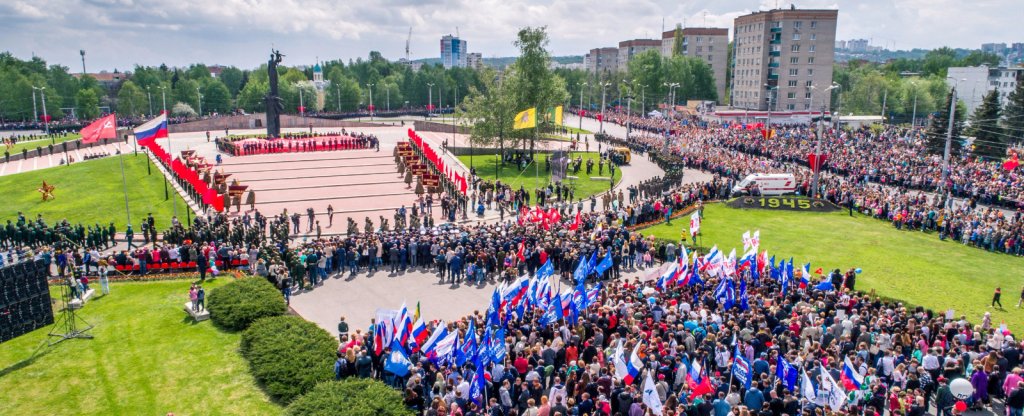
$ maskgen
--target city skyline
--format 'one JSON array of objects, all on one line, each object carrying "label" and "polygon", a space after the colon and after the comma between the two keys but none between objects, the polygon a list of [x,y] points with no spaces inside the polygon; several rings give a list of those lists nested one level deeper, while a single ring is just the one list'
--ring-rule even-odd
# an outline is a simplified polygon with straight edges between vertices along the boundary
[{"label": "city skyline", "polygon": [[971,10],[962,10],[954,0],[843,1],[839,0],[771,1],[674,2],[658,0],[606,3],[595,9],[593,3],[573,0],[552,4],[526,1],[408,0],[384,0],[379,7],[360,8],[349,3],[320,0],[198,2],[190,0],[169,3],[150,0],[123,1],[43,0],[29,2],[20,0],[0,5],[0,15],[8,24],[0,27],[0,34],[5,40],[5,50],[20,58],[41,57],[49,63],[67,66],[73,72],[81,72],[80,48],[85,50],[87,71],[129,70],[137,64],[183,66],[193,63],[231,65],[246,69],[262,64],[272,46],[283,51],[286,65],[311,65],[318,55],[322,60],[365,58],[372,50],[393,61],[405,56],[405,43],[412,25],[411,59],[439,58],[438,38],[450,33],[473,43],[471,49],[486,58],[518,55],[512,43],[520,26],[548,26],[551,55],[585,55],[590,49],[638,38],[660,39],[663,18],[666,31],[685,21],[685,27],[725,27],[732,33],[734,18],[751,12],[781,7],[840,9],[836,39],[871,39],[873,44],[898,49],[951,47],[977,49],[984,43],[1022,41],[1024,34],[1012,21],[1013,0],[995,0],[971,4]]}]

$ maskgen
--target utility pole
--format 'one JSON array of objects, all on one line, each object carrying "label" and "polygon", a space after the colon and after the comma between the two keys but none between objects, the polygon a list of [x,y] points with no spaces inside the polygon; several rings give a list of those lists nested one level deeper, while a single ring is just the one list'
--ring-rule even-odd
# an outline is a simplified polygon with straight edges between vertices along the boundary
[{"label": "utility pole", "polygon": [[197,88],[198,106],[199,111],[199,115],[201,118],[203,113],[202,110],[202,95],[198,86]]},{"label": "utility pole", "polygon": [[941,178],[940,189],[945,190],[947,180],[949,172],[949,161],[951,150],[952,135],[954,127],[957,96],[956,86],[954,86],[951,93],[952,95],[949,114],[949,121],[947,131],[946,140],[944,148],[943,164]]},{"label": "utility pole", "polygon": [[340,89],[340,85],[338,86],[336,86],[336,90],[337,94],[336,93],[337,101],[337,110],[340,114],[341,110]]},{"label": "utility pole", "polygon": [[914,101],[913,103],[912,128],[916,127],[916,116],[917,96],[917,92],[915,87]]},{"label": "utility pole", "polygon": [[153,114],[153,110],[151,92],[150,86],[146,86],[147,94],[147,98],[149,106],[149,115],[152,116]]},{"label": "utility pole", "polygon": [[601,119],[599,125],[599,129],[601,133],[604,133],[603,127],[603,123],[605,118],[606,98],[606,88],[612,83],[608,82],[603,83],[599,83],[602,87],[601,115]]},{"label": "utility pole", "polygon": [[881,113],[883,126],[885,123],[886,125],[886,116],[887,94],[887,88],[883,93],[883,100]]},{"label": "utility pole", "polygon": [[298,88],[299,93],[300,97],[300,104],[299,109],[300,113],[300,117],[304,117],[305,110],[304,105],[304,103],[303,92],[301,88]]},{"label": "utility pole", "polygon": [[388,84],[386,91],[386,108],[387,112],[390,112],[390,87]]},{"label": "utility pole", "polygon": [[368,90],[369,94],[369,107],[368,107],[370,114],[370,120],[373,121],[374,109],[373,104],[372,87],[375,85],[371,83],[367,83]]},{"label": "utility pole", "polygon": [[38,113],[36,101],[36,97],[35,93],[36,87],[32,85],[32,89],[33,111],[33,123],[38,122],[39,118],[38,117]]},{"label": "utility pole", "polygon": [[83,77],[86,73],[85,56],[85,54],[86,54],[83,48],[81,51],[80,49],[80,53],[82,64],[82,75]]},{"label": "utility pole", "polygon": [[[813,175],[811,197],[814,198],[820,194],[819,181],[820,170],[822,166],[821,155],[821,149],[822,137],[824,136],[823,123],[824,113],[826,106],[823,102],[821,109],[820,116],[818,121],[815,154],[815,166],[812,167]],[[834,83],[824,91],[830,94],[831,90],[839,87],[839,85]],[[813,99],[813,91],[812,93],[812,101]]]},{"label": "utility pole", "polygon": [[432,83],[428,83],[428,97],[427,114],[428,118],[430,114],[431,113],[432,99],[432,87],[436,84]]},{"label": "utility pole", "polygon": [[[579,110],[582,111],[583,99],[583,86],[589,85],[585,82],[577,84],[580,86],[580,101]],[[579,114],[579,130],[583,131],[582,130],[582,114]]]}]

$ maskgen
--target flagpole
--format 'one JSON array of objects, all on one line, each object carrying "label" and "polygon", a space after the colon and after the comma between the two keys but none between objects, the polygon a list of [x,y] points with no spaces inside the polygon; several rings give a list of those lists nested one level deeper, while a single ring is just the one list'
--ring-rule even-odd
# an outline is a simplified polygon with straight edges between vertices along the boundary
[{"label": "flagpole", "polygon": [[[129,206],[128,197],[127,186],[124,168],[123,161],[124,153],[122,152],[119,156],[119,160],[120,168],[122,179],[125,204],[127,223],[130,227],[131,222]],[[116,115],[115,118],[115,131],[116,133],[117,122]]]}]

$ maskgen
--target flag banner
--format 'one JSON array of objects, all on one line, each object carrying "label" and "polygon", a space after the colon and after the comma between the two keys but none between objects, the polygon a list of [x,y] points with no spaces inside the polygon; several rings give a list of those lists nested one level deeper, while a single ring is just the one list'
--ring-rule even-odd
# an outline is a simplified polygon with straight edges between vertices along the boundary
[{"label": "flag banner", "polygon": [[87,144],[96,142],[102,139],[116,139],[116,114],[110,114],[110,115],[103,117],[83,128],[80,132],[82,143]]},{"label": "flag banner", "polygon": [[536,127],[536,108],[530,108],[519,113],[515,116],[513,128],[516,130]]}]

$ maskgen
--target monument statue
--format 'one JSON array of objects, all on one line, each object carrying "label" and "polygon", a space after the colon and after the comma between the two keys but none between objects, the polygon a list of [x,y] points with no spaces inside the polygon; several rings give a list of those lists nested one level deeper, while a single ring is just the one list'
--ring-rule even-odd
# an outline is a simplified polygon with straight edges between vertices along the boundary
[{"label": "monument statue", "polygon": [[276,138],[280,137],[281,124],[280,123],[280,115],[284,110],[282,98],[279,95],[277,66],[282,60],[283,55],[278,50],[272,50],[268,63],[269,93],[265,96],[267,136],[269,138]]}]

